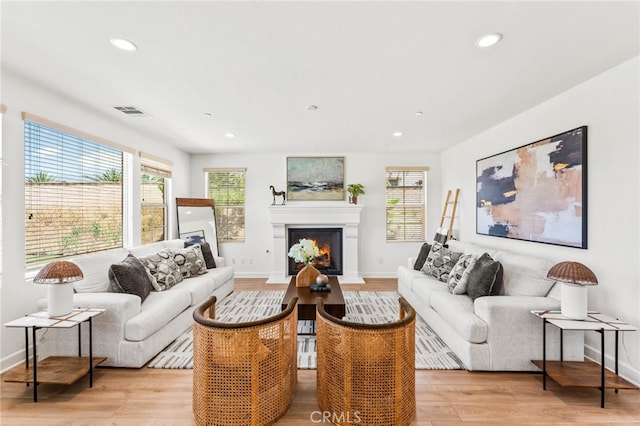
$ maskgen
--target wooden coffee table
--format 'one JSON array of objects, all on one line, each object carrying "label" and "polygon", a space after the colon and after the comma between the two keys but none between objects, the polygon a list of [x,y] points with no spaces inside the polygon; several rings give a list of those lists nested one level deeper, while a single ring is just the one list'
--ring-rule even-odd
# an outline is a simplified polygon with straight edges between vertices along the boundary
[{"label": "wooden coffee table", "polygon": [[298,320],[316,320],[316,303],[318,297],[322,298],[326,312],[341,320],[345,315],[345,304],[344,297],[336,276],[329,276],[329,283],[331,290],[330,292],[311,292],[309,287],[296,287],[296,277],[292,276],[285,295],[282,302],[283,311],[292,297],[298,297]]}]

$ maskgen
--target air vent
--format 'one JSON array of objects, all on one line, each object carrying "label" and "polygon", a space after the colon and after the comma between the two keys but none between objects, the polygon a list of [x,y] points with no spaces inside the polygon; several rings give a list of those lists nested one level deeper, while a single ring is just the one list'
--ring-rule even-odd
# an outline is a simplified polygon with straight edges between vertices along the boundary
[{"label": "air vent", "polygon": [[150,117],[152,116],[148,114],[138,108],[134,106],[114,106],[115,109],[131,117]]}]

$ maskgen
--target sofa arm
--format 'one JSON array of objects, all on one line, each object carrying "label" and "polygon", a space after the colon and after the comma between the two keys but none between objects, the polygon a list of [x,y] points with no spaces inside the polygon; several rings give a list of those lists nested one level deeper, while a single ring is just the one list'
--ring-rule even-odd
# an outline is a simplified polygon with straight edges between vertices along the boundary
[{"label": "sofa arm", "polygon": [[[542,353],[542,332],[543,322],[529,311],[534,310],[560,310],[560,301],[549,297],[513,296],[489,296],[477,298],[474,302],[474,308],[476,315],[486,322],[488,326],[487,342],[491,348],[491,360],[492,366],[500,365],[507,370],[531,370],[531,359],[541,359]],[[565,354],[568,359],[580,359],[580,353],[583,349],[577,336],[570,336],[565,342]],[[549,354],[558,354],[557,330],[550,330],[547,348]]]},{"label": "sofa arm", "polygon": [[[474,302],[474,310],[477,316],[484,320],[489,326],[496,325],[500,327],[507,325],[518,328],[523,325],[522,320],[526,320],[525,323],[529,323],[538,321],[534,315],[529,312],[533,310],[556,310],[560,308],[560,302],[554,298],[546,297],[518,296],[488,296],[477,298]],[[519,322],[519,324],[512,324],[515,322]]]},{"label": "sofa arm", "polygon": [[[139,296],[124,293],[106,292],[95,292],[93,293],[74,293],[73,298],[73,304],[74,308],[94,308],[105,309],[108,316],[117,320],[117,322],[122,324],[124,330],[124,324],[131,318],[141,312],[141,300]],[[39,309],[47,309],[47,299],[40,299],[37,304]]]},{"label": "sofa arm", "polygon": [[414,268],[415,263],[416,259],[415,257],[409,257],[407,261],[407,265],[406,265],[409,269],[413,270]]}]

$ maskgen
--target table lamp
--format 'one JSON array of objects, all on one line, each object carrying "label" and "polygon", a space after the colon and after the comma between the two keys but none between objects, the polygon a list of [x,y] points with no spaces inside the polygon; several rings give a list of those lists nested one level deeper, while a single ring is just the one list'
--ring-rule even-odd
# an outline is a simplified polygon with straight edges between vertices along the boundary
[{"label": "table lamp", "polygon": [[54,317],[69,314],[73,309],[73,287],[71,283],[83,279],[83,273],[77,265],[68,261],[54,261],[43,267],[34,278],[33,282],[39,284],[48,284],[48,310],[49,316]]},{"label": "table lamp", "polygon": [[578,262],[564,261],[553,266],[548,272],[547,277],[554,280],[562,282],[561,295],[561,311],[562,315],[568,318],[580,320],[586,319],[587,315],[587,286],[597,285],[598,283],[596,276],[588,267]]}]

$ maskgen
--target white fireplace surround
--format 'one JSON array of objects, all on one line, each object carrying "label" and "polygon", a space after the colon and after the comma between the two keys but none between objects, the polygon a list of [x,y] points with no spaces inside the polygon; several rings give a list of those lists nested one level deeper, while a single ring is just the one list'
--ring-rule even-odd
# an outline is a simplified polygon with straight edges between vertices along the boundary
[{"label": "white fireplace surround", "polygon": [[289,245],[287,239],[287,229],[292,228],[317,228],[330,227],[335,228],[340,227],[343,231],[343,275],[338,277],[339,283],[364,283],[358,269],[358,231],[362,206],[349,204],[321,203],[270,206],[269,208],[273,230],[272,271],[266,283],[289,283],[291,277],[287,275],[288,260],[287,256]]}]

